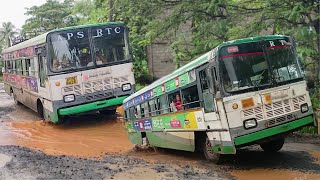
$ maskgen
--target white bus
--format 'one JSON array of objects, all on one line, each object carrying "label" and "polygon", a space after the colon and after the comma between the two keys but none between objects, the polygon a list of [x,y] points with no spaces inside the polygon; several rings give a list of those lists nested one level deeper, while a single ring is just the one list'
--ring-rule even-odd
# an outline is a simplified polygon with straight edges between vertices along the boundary
[{"label": "white bus", "polygon": [[222,44],[196,59],[130,96],[124,100],[123,104],[125,112],[125,117],[130,141],[135,144],[149,144],[158,147],[190,151],[202,150],[207,159],[218,163],[222,154],[236,154],[238,148],[258,143],[266,152],[277,152],[282,148],[286,135],[305,126],[315,124],[315,120],[311,103],[306,84],[300,66],[295,48],[295,43],[291,37],[280,35],[247,38],[226,42]]},{"label": "white bus", "polygon": [[5,89],[7,93],[13,96],[16,103],[21,103],[38,112],[41,117],[55,123],[61,122],[62,117],[72,115],[94,111],[107,111],[115,112],[116,106],[120,105],[127,96],[133,93],[135,84],[133,72],[132,57],[129,50],[128,31],[125,25],[119,22],[109,22],[109,23],[85,25],[54,30],[8,48],[2,52],[4,80]]}]

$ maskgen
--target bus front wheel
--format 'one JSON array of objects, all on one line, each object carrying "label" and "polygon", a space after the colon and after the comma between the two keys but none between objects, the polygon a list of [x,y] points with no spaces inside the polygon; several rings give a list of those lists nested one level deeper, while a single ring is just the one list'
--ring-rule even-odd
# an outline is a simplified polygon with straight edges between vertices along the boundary
[{"label": "bus front wheel", "polygon": [[202,147],[204,155],[207,160],[216,164],[218,164],[220,162],[221,158],[221,154],[214,153],[212,144],[209,139],[207,136],[205,140],[203,143],[203,149]]},{"label": "bus front wheel", "polygon": [[261,144],[260,145],[260,146],[265,152],[272,153],[278,152],[283,146],[284,144],[284,139],[286,139],[282,137],[274,140],[272,140],[271,141]]},{"label": "bus front wheel", "polygon": [[40,100],[38,100],[37,103],[37,110],[38,114],[42,120],[43,118],[44,120],[44,111],[43,106]]}]

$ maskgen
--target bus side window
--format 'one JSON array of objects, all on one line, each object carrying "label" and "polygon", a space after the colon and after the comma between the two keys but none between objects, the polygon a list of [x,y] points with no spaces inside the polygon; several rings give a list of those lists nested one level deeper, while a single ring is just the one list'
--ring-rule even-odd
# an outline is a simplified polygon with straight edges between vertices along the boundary
[{"label": "bus side window", "polygon": [[26,76],[30,76],[30,69],[29,71],[30,67],[30,59],[25,59],[24,73]]},{"label": "bus side window", "polygon": [[149,113],[150,109],[149,111],[149,106],[148,101],[144,103],[144,111],[145,117],[149,117],[150,115]]},{"label": "bus side window", "polygon": [[181,98],[180,91],[179,92],[175,92],[168,95],[169,104],[170,110],[170,112],[174,112],[183,110],[182,102]]},{"label": "bus side window", "polygon": [[141,106],[141,117],[144,118],[145,116],[145,103],[142,103]]},{"label": "bus side window", "polygon": [[34,58],[31,58],[30,61],[30,66],[28,70],[29,70],[29,75],[33,77],[35,76],[35,65]]},{"label": "bus side window", "polygon": [[12,62],[12,67],[11,65],[12,69],[12,74],[16,74],[16,61],[12,60],[14,61],[10,61]]},{"label": "bus side window", "polygon": [[138,106],[137,104],[135,111],[136,109],[135,116],[138,120],[139,119],[141,118],[141,108],[140,103]]},{"label": "bus side window", "polygon": [[157,98],[155,104],[156,111],[156,115],[162,114],[161,113],[160,108],[161,110],[160,104],[160,100],[161,99]]},{"label": "bus side window", "polygon": [[155,105],[155,99],[151,99],[149,102],[149,108],[150,106],[149,110],[150,109],[151,116],[155,116],[156,114],[156,105],[155,107],[156,103]]},{"label": "bus side window", "polygon": [[168,113],[167,98],[165,95],[163,95],[159,97],[160,106],[159,110],[160,109],[161,114]]},{"label": "bus side window", "polygon": [[128,110],[130,110],[130,116],[129,116],[132,120],[133,121],[137,120],[136,119],[136,111],[135,107],[132,107]]},{"label": "bus side window", "polygon": [[198,90],[196,85],[194,85],[192,86],[181,90],[183,99],[184,108],[186,109],[190,109],[200,107],[199,97]]}]

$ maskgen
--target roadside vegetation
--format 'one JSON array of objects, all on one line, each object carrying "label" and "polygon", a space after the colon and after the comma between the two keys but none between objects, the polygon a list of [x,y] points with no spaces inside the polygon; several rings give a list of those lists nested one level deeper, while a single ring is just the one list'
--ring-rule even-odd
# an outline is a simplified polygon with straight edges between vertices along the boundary
[{"label": "roadside vegetation", "polygon": [[[10,22],[4,23],[0,29],[0,50],[10,45],[10,39],[18,34],[22,35],[27,39],[53,29],[69,26],[110,21],[122,21],[130,28],[130,41],[133,58],[135,76],[138,90],[144,86],[151,83],[155,78],[149,74],[147,60],[147,46],[156,41],[166,42],[173,50],[173,60],[178,67],[225,41],[252,36],[271,34],[283,34],[293,36],[298,43],[298,52],[304,67],[308,84],[311,89],[319,88],[320,66],[320,2],[316,0],[254,0],[250,1],[240,0],[209,0],[185,1],[175,0],[171,1],[159,0],[68,0],[61,1],[54,0],[48,0],[45,4],[28,8],[25,12],[29,17],[21,30],[17,30]],[[316,109],[320,108],[319,91],[314,89],[313,96],[313,102]]]}]

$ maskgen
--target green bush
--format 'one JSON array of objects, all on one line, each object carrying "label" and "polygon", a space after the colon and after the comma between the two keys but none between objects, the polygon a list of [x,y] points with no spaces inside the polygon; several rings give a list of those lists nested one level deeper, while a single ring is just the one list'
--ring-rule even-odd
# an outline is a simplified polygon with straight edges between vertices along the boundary
[{"label": "green bush", "polygon": [[305,127],[298,131],[299,133],[306,134],[317,134],[318,132],[317,131],[317,127],[313,126],[309,126]]},{"label": "green bush", "polygon": [[315,88],[313,94],[311,95],[311,99],[312,105],[314,110],[320,109],[320,95],[319,88]]}]

